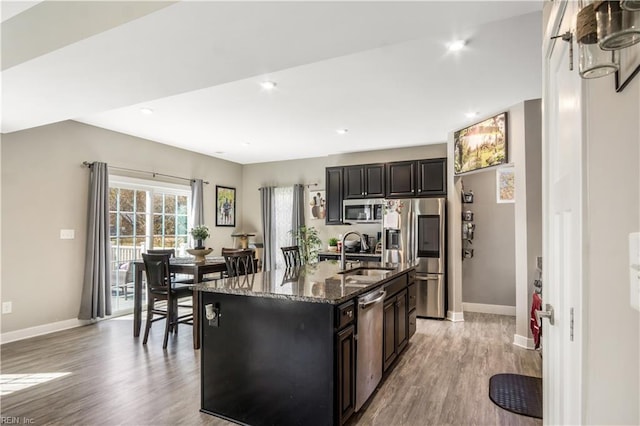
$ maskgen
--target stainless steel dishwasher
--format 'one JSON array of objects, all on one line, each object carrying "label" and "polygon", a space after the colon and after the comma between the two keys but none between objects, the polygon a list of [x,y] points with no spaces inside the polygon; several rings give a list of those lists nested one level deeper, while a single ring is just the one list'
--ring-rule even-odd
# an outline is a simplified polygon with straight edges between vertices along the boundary
[{"label": "stainless steel dishwasher", "polygon": [[359,410],[376,388],[382,377],[383,355],[383,303],[386,293],[383,289],[377,289],[358,298],[357,324],[356,367],[356,388],[355,411]]}]

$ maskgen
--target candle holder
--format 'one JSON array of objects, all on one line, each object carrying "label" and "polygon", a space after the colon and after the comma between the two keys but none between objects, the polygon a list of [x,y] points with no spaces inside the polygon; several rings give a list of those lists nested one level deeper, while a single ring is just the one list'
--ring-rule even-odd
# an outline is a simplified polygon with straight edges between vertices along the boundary
[{"label": "candle holder", "polygon": [[596,13],[598,42],[601,49],[606,50],[617,50],[625,48],[640,42],[640,13],[621,8],[620,1],[603,1],[594,3]]}]

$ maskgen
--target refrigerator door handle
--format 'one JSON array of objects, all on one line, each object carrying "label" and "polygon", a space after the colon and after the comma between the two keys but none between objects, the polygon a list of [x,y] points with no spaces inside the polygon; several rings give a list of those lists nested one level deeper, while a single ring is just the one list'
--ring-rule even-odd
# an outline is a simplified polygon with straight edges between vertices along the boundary
[{"label": "refrigerator door handle", "polygon": [[423,276],[416,275],[415,278],[417,280],[424,281],[435,280],[439,280],[440,276],[437,275]]}]

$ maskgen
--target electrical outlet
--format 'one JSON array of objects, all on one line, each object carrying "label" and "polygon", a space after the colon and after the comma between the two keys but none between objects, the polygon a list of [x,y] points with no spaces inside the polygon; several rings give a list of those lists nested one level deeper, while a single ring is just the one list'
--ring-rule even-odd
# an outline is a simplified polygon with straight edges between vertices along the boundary
[{"label": "electrical outlet", "polygon": [[73,229],[61,229],[60,232],[60,239],[74,239],[75,237],[75,230]]},{"label": "electrical outlet", "polygon": [[2,302],[2,314],[8,314],[12,313],[12,302],[10,301],[8,302]]}]

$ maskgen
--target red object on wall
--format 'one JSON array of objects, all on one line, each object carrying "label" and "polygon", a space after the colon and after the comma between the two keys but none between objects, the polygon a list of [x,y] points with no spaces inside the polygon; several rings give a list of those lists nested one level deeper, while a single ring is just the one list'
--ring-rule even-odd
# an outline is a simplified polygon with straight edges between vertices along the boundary
[{"label": "red object on wall", "polygon": [[540,340],[542,333],[541,324],[538,324],[537,319],[535,314],[536,310],[540,310],[542,306],[542,301],[540,296],[537,292],[533,294],[532,302],[530,322],[530,328],[534,339],[535,349],[538,349],[540,346]]}]

